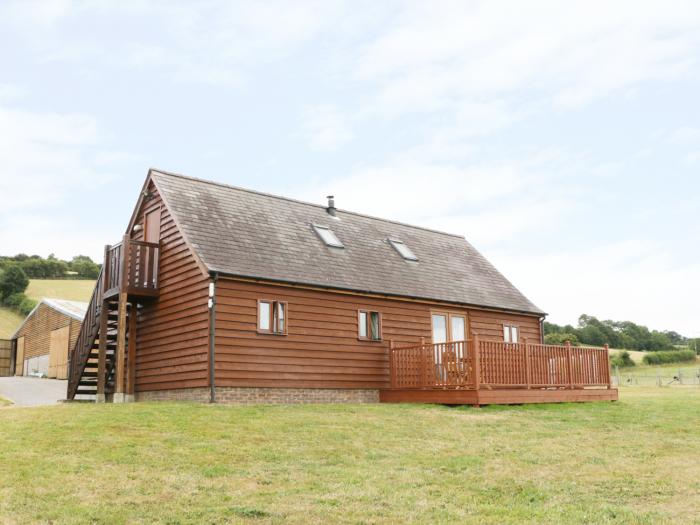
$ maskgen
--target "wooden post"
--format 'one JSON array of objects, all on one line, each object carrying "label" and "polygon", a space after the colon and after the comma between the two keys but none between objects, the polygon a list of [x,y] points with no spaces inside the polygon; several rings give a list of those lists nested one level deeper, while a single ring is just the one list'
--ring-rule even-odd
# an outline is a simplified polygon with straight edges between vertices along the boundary
[{"label": "wooden post", "polygon": [[605,361],[606,365],[605,369],[607,374],[607,377],[608,389],[612,388],[612,380],[610,372],[609,353],[609,346],[606,342],[606,344],[604,344],[605,356]]},{"label": "wooden post", "polygon": [[105,245],[103,263],[102,290],[103,294],[107,289],[109,284],[111,268],[109,261],[109,253],[111,249],[111,245]]},{"label": "wooden post", "polygon": [[477,334],[473,332],[473,348],[474,378],[475,390],[479,391],[481,381],[480,358],[479,339]]},{"label": "wooden post", "polygon": [[525,353],[525,359],[526,379],[527,389],[531,389],[531,372],[530,353],[528,344],[527,339],[524,339]]},{"label": "wooden post", "polygon": [[136,370],[135,366],[136,362],[137,316],[137,310],[136,303],[132,302],[129,311],[128,345],[127,369],[126,380],[126,395],[133,396],[135,392],[135,376]]},{"label": "wooden post", "polygon": [[124,235],[122,245],[122,251],[120,263],[120,291],[127,291],[128,287],[128,280],[127,276],[128,272],[128,259],[130,255],[130,239],[129,235]]},{"label": "wooden post", "polygon": [[97,379],[96,402],[99,403],[105,402],[106,364],[107,337],[108,323],[108,305],[106,301],[103,301],[100,308],[99,331],[98,363],[97,374]]},{"label": "wooden post", "polygon": [[574,387],[572,371],[572,357],[571,342],[567,340],[565,344],[567,352],[567,365],[569,381],[569,386],[572,390]]},{"label": "wooden post", "polygon": [[116,361],[116,380],[114,402],[124,402],[125,372],[126,328],[126,314],[127,296],[126,292],[120,292],[118,303],[118,329],[117,336]]}]

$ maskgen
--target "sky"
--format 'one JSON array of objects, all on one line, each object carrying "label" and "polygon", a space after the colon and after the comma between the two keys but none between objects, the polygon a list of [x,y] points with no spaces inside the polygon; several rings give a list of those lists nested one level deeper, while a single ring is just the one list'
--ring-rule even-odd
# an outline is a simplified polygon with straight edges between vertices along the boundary
[{"label": "sky", "polygon": [[83,253],[99,260],[105,244],[117,242],[123,233],[149,166],[319,203],[333,193],[337,207],[462,234],[555,322],[575,324],[581,313],[700,335],[700,3],[671,1],[489,2],[298,1],[294,2],[26,1],[0,1],[0,254],[29,253],[67,258]]}]

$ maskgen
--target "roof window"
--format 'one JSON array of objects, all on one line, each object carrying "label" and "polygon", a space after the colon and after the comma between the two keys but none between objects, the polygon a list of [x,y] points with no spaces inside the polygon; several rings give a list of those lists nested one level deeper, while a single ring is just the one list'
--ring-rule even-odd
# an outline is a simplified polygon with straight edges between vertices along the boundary
[{"label": "roof window", "polygon": [[390,243],[393,247],[404,259],[412,261],[418,261],[418,259],[414,253],[408,247],[403,241],[395,239],[389,239]]},{"label": "roof window", "polygon": [[320,237],[327,246],[339,248],[344,248],[343,244],[331,229],[325,226],[318,225],[314,224],[313,227],[318,236]]}]

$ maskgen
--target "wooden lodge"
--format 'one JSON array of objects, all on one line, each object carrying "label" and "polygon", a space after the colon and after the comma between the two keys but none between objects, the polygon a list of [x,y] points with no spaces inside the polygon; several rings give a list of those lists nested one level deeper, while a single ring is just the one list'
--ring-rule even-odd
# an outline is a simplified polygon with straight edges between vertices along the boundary
[{"label": "wooden lodge", "polygon": [[336,209],[332,197],[326,207],[156,170],[150,170],[121,243],[105,247],[105,261],[70,359],[68,398],[122,401],[175,399],[238,403],[275,402],[415,402],[473,404],[616,400],[618,391],[611,389],[607,349],[542,345],[542,322],[545,316],[462,237]]}]

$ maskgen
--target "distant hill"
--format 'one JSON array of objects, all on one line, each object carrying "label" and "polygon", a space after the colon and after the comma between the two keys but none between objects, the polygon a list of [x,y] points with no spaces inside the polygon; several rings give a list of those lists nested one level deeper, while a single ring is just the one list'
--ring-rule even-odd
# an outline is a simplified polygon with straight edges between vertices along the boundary
[{"label": "distant hill", "polygon": [[[45,297],[64,299],[68,300],[88,302],[90,298],[95,285],[95,280],[47,280],[31,279],[28,287],[25,293],[29,297],[38,301]],[[0,339],[5,339],[10,337],[21,323],[23,319],[20,315],[6,308],[0,307]]]}]

